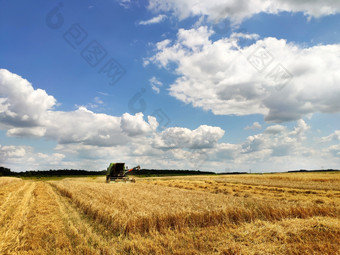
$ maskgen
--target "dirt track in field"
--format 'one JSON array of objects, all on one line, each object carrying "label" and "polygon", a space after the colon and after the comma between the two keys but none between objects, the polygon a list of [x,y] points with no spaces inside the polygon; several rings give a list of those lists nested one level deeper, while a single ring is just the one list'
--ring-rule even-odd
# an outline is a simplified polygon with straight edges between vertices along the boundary
[{"label": "dirt track in field", "polygon": [[93,228],[81,214],[63,197],[54,190],[50,185],[45,182],[23,181],[16,181],[3,186],[0,190],[0,253],[3,254],[98,254],[98,252],[109,253],[105,247],[107,246],[107,240]]}]

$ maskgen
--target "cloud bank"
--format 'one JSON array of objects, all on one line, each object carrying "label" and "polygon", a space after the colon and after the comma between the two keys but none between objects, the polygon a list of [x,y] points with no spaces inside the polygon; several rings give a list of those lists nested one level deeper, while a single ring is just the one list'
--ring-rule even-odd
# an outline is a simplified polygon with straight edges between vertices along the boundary
[{"label": "cloud bank", "polygon": [[[336,167],[339,163],[340,148],[338,144],[334,144],[338,139],[338,131],[319,139],[324,142],[322,147],[315,149],[304,144],[309,134],[311,127],[302,119],[297,121],[295,127],[291,128],[277,124],[267,126],[264,131],[248,137],[243,141],[233,144],[222,140],[229,133],[219,127],[204,125],[191,129],[180,127],[169,127],[161,131],[157,131],[158,123],[156,118],[151,116],[144,117],[141,112],[134,115],[125,113],[120,116],[114,116],[90,111],[83,106],[74,111],[58,111],[56,105],[56,99],[43,90],[33,88],[32,84],[23,78],[2,68],[0,74],[0,125],[1,129],[7,131],[7,136],[28,138],[40,140],[48,139],[57,143],[51,152],[35,151],[39,148],[26,145],[0,145],[0,164],[8,166],[15,170],[63,168],[104,169],[108,162],[117,159],[130,164],[141,164],[146,167],[153,168],[204,169],[221,172],[227,169],[242,170],[251,168],[261,171],[265,169],[275,171],[293,169],[297,167],[312,168],[323,165],[325,161],[329,162],[329,167]],[[250,127],[255,129],[260,128],[260,124],[255,122]],[[273,165],[280,168],[272,169]]]},{"label": "cloud bank", "polygon": [[[167,70],[171,64],[176,66],[175,73],[179,76],[169,89],[171,95],[181,101],[203,109],[212,111],[215,115],[239,115],[262,114],[267,122],[282,122],[298,120],[306,116],[317,112],[328,113],[340,113],[340,71],[340,45],[321,45],[304,48],[284,40],[270,37],[255,41],[251,39],[248,46],[241,47],[238,42],[233,36],[215,41],[211,41],[210,37],[213,33],[208,27],[203,26],[187,30],[180,29],[175,41],[165,40],[160,42],[156,45],[157,53],[147,60]],[[286,69],[291,77],[285,80],[282,71]],[[266,62],[269,57],[271,62]]]},{"label": "cloud bank", "polygon": [[153,11],[160,12],[171,12],[181,20],[189,17],[200,16],[206,16],[210,21],[217,22],[224,19],[230,19],[233,23],[238,24],[242,22],[243,20],[251,17],[259,13],[266,13],[275,14],[283,11],[292,12],[301,12],[310,18],[313,17],[317,18],[334,14],[340,12],[340,2],[335,0],[314,1],[304,0],[300,1],[292,0],[214,0],[208,1],[186,0],[171,0],[167,1],[159,0],[149,0],[149,4],[148,8]]}]

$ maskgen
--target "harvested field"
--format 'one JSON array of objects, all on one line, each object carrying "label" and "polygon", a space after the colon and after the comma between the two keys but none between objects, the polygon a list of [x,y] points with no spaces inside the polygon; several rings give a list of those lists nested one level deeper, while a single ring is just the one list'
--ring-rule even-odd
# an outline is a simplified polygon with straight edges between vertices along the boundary
[{"label": "harvested field", "polygon": [[290,173],[292,174],[201,176],[157,178],[139,178],[136,183],[114,183],[106,184],[104,178],[71,178],[55,181],[25,181],[15,178],[0,178],[0,254],[7,254],[339,254],[340,246],[340,196],[339,181],[340,175],[333,173]]}]

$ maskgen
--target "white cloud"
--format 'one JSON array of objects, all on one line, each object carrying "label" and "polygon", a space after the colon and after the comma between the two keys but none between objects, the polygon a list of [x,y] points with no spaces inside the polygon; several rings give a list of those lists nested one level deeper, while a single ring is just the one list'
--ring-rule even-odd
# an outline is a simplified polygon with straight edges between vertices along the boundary
[{"label": "white cloud", "polygon": [[120,126],[122,130],[130,136],[133,136],[144,135],[153,131],[158,127],[158,123],[155,117],[149,116],[148,117],[148,123],[144,121],[143,117],[143,113],[138,113],[133,116],[128,113],[124,113],[122,116]]},{"label": "white cloud", "polygon": [[178,0],[163,1],[159,0],[149,0],[149,9],[156,11],[169,11],[173,12],[175,16],[182,20],[191,16],[207,16],[211,20],[217,21],[226,18],[230,18],[236,21],[240,21],[246,17],[248,17],[255,13],[261,12],[265,6],[264,7],[263,1],[257,0],[246,1],[244,0],[231,0],[227,1],[223,0],[201,1],[191,0],[186,0],[182,1]]},{"label": "white cloud", "polygon": [[[180,29],[174,42],[166,41],[160,42],[157,46],[158,52],[148,60],[161,67],[168,68],[170,63],[177,64],[176,73],[180,76],[169,88],[170,94],[179,100],[210,111],[217,115],[240,115],[261,114],[265,116],[265,120],[271,122],[281,122],[297,120],[316,112],[331,113],[340,112],[340,103],[338,99],[340,95],[340,72],[340,45],[328,45],[303,48],[295,44],[273,38],[265,38],[243,48],[236,49],[237,42],[232,38],[224,38],[213,42],[208,37],[213,33],[206,27],[187,30]],[[263,72],[259,72],[255,64],[261,64],[262,59],[258,57],[260,51],[273,55],[273,61],[269,63]],[[269,75],[280,64],[286,68],[292,76],[292,80],[285,77]]]},{"label": "white cloud", "polygon": [[323,149],[319,148],[315,149],[305,145],[303,137],[305,137],[309,127],[303,120],[298,120],[294,128],[290,129],[281,125],[274,125],[270,126],[262,133],[250,136],[244,141],[238,144],[222,143],[217,143],[214,147],[198,149],[191,152],[187,151],[182,152],[188,162],[189,165],[195,166],[195,159],[199,162],[202,158],[206,161],[200,163],[200,165],[207,169],[214,169],[217,171],[222,171],[226,169],[233,171],[247,171],[250,169],[258,171],[277,171],[297,169],[316,169],[325,166],[332,168],[337,168],[340,162],[339,153],[339,146],[332,146]]},{"label": "white cloud", "polygon": [[147,25],[159,23],[166,19],[167,16],[162,14],[161,14],[157,16],[145,21],[141,21],[140,20],[139,25]]},{"label": "white cloud", "polygon": [[[7,131],[7,136],[28,137],[43,137],[57,141],[62,144],[73,143],[81,143],[86,145],[113,146],[126,143],[130,141],[132,136],[142,135],[154,129],[158,124],[154,117],[148,117],[148,122],[143,121],[143,114],[137,114],[133,116],[125,113],[122,117],[111,116],[106,114],[95,113],[81,106],[75,111],[57,111],[52,109],[56,101],[53,97],[48,95],[44,90],[38,89],[34,89],[30,83],[21,77],[6,70],[2,69],[0,72],[0,93],[1,97],[0,106],[0,123]],[[95,102],[100,103],[100,98],[95,98]]]},{"label": "white cloud", "polygon": [[297,121],[297,125],[292,132],[291,132],[288,134],[294,136],[300,141],[305,140],[306,138],[305,134],[310,128],[310,126],[303,120],[301,119]]},{"label": "white cloud", "polygon": [[7,132],[6,134],[9,136],[22,137],[40,137],[44,136],[46,132],[46,128],[42,127],[25,127],[23,128],[10,128]]},{"label": "white cloud", "polygon": [[44,160],[45,162],[49,162],[49,164],[55,165],[60,163],[65,157],[65,155],[60,153],[52,153],[51,155],[44,153],[37,153],[36,156],[37,160]]},{"label": "white cloud", "polygon": [[239,32],[235,32],[233,33],[229,36],[233,39],[236,39],[237,40],[238,38],[242,38],[250,40],[255,40],[259,39],[259,35],[257,34],[247,34]]},{"label": "white cloud", "polygon": [[239,144],[233,144],[223,143],[219,143],[216,147],[214,151],[209,155],[211,159],[217,160],[217,161],[222,159],[224,161],[229,160],[233,160],[237,159],[238,156],[242,149],[242,146]]},{"label": "white cloud", "polygon": [[340,9],[340,2],[336,0],[313,1],[305,0],[301,1],[291,0],[212,0],[208,1],[186,0],[171,0],[167,1],[159,0],[149,0],[149,9],[158,12],[170,11],[181,20],[189,17],[200,16],[206,16],[210,20],[216,22],[228,18],[234,23],[240,23],[245,19],[249,18],[254,15],[262,12],[275,14],[281,11],[296,12],[302,12],[309,17],[319,17],[339,13]]},{"label": "white cloud", "polygon": [[301,143],[305,136],[305,132],[310,128],[303,120],[299,120],[296,127],[292,131],[288,131],[286,127],[281,125],[274,125],[267,127],[264,133],[258,134],[253,136],[249,136],[246,141],[242,145],[242,153],[248,154],[251,153],[259,153],[267,157],[284,156],[296,153],[301,153],[296,150],[301,147]]},{"label": "white cloud", "polygon": [[179,29],[178,32],[177,36],[178,38],[178,42],[183,48],[184,49],[194,52],[200,51],[206,45],[210,43],[209,37],[213,32],[207,29],[207,27],[201,26],[200,28],[187,30],[183,29]]},{"label": "white cloud", "polygon": [[221,139],[225,132],[221,128],[217,127],[213,127],[205,125],[200,125],[197,129],[193,130],[187,129],[188,128],[174,127],[168,128],[161,133],[155,140],[154,146],[157,148],[163,148],[167,149],[172,148],[188,148],[195,149],[206,148],[210,148],[214,147],[217,143],[219,139]]},{"label": "white cloud", "polygon": [[328,151],[332,153],[333,155],[334,153],[334,156],[339,158],[340,156],[340,144],[336,144],[338,145],[333,145],[328,148]]},{"label": "white cloud", "polygon": [[157,78],[153,76],[149,81],[153,90],[154,90],[158,95],[160,91],[160,87],[164,84],[162,82],[157,79]]},{"label": "white cloud", "polygon": [[119,4],[123,7],[127,9],[128,8],[129,8],[131,4],[131,0],[118,0]]},{"label": "white cloud", "polygon": [[[279,167],[271,170],[289,170],[295,167],[304,168],[314,168],[324,166],[330,168],[338,166],[340,150],[338,145],[333,145],[319,150],[303,145],[310,126],[303,120],[296,121],[296,127],[289,129],[283,125],[273,125],[268,127],[261,133],[248,137],[245,141],[234,144],[220,141],[226,132],[219,127],[202,125],[193,130],[181,127],[170,127],[161,132],[157,131],[158,123],[155,117],[147,116],[145,121],[142,112],[132,115],[125,113],[121,117],[95,113],[83,107],[79,107],[76,111],[57,111],[50,107],[39,108],[34,101],[27,100],[20,94],[26,95],[29,87],[29,94],[35,94],[35,89],[25,80],[18,76],[14,79],[4,85],[4,77],[1,76],[0,90],[2,97],[0,104],[3,110],[0,120],[0,127],[7,131],[7,135],[23,137],[46,138],[58,142],[53,152],[37,151],[31,146],[0,146],[0,163],[15,170],[40,169],[55,169],[66,168],[100,170],[106,168],[109,161],[119,161],[126,162],[131,166],[140,164],[144,167],[155,168],[199,169],[221,171],[227,168],[231,168],[235,170],[254,169],[269,169],[273,165]],[[22,121],[8,122],[9,110],[13,116],[23,116],[22,112],[36,107],[41,115],[32,125],[27,127]],[[18,106],[17,100],[27,105],[27,109]],[[54,98],[48,95],[43,90],[44,99]],[[252,127],[260,127],[255,122]],[[333,139],[332,135],[325,140]]]},{"label": "white cloud", "polygon": [[103,102],[99,97],[94,97],[93,100],[94,103],[91,102],[86,104],[87,105],[76,105],[78,104],[74,105],[78,108],[86,108],[95,109],[99,107],[99,106],[104,104],[104,100]]},{"label": "white cloud", "polygon": [[104,102],[98,97],[94,97],[94,102],[98,104],[103,104]]},{"label": "white cloud", "polygon": [[58,168],[62,167],[63,163],[62,161],[65,157],[65,155],[61,153],[55,153],[49,154],[37,152],[36,154],[31,146],[0,146],[0,164],[5,164],[5,165],[18,171],[19,170],[21,171],[37,169],[43,170],[39,166],[44,166],[47,170],[49,167],[54,168]]},{"label": "white cloud", "polygon": [[10,158],[17,158],[24,157],[26,154],[26,150],[24,146],[1,146],[0,144],[0,162],[4,162]]},{"label": "white cloud", "polygon": [[265,129],[265,133],[270,134],[279,134],[284,132],[285,130],[286,132],[286,127],[282,125],[273,125],[271,126],[270,126]]},{"label": "white cloud", "polygon": [[332,134],[328,136],[322,137],[322,141],[325,142],[336,141],[340,141],[340,130],[335,130]]},{"label": "white cloud", "polygon": [[250,130],[261,129],[262,127],[260,123],[258,122],[254,122],[251,126],[247,126],[243,129],[248,130]]},{"label": "white cloud", "polygon": [[104,96],[109,96],[110,94],[103,92],[98,91],[97,93],[98,93]]},{"label": "white cloud", "polygon": [[108,146],[112,146],[127,142],[128,141],[128,137],[122,133],[120,126],[121,118],[104,114],[97,114],[83,107],[79,107],[76,111],[67,112],[57,111],[52,111],[48,113],[43,125],[46,129],[45,137],[56,140],[60,143],[81,143],[93,145]]},{"label": "white cloud", "polygon": [[21,77],[4,69],[0,69],[0,123],[7,125],[22,126],[34,127],[40,125],[47,111],[51,110],[56,105],[56,99],[52,96],[48,95],[44,90],[38,89],[35,90],[29,82]]}]

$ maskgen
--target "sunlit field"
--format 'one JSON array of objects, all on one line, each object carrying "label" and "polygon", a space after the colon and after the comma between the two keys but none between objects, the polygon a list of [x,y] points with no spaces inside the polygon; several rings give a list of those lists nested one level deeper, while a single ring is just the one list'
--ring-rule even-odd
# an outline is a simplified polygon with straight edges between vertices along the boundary
[{"label": "sunlit field", "polygon": [[46,181],[24,180],[16,178],[0,178],[0,254],[340,254],[340,174],[336,172],[328,173],[295,173],[252,175],[232,175],[136,178],[136,183],[105,183],[105,177],[73,178]]}]

